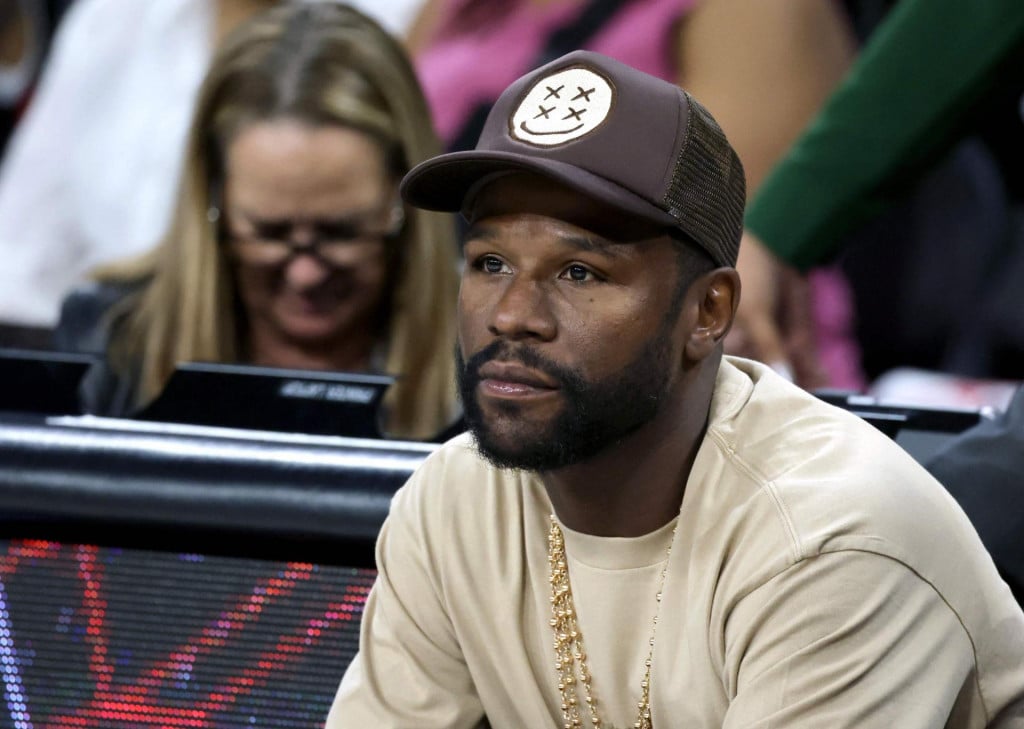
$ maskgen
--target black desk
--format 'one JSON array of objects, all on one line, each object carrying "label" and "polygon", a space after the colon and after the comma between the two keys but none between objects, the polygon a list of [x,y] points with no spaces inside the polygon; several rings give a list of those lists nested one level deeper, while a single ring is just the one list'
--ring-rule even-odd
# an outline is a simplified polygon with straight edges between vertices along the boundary
[{"label": "black desk", "polygon": [[393,493],[436,446],[430,444],[214,428],[79,416],[45,417],[11,414],[0,415],[0,511],[31,513],[53,519],[94,519],[156,527],[242,531],[286,537],[374,540]]}]

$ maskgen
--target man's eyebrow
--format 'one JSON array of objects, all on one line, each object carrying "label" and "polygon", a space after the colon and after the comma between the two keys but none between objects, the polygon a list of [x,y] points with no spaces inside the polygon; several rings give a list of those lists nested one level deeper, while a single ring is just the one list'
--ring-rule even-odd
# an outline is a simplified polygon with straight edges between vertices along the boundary
[{"label": "man's eyebrow", "polygon": [[572,234],[559,237],[564,242],[572,246],[581,250],[609,256],[617,259],[623,255],[621,246],[601,238],[594,236],[578,235]]},{"label": "man's eyebrow", "polygon": [[[559,241],[579,250],[608,256],[614,258],[621,258],[624,254],[622,246],[598,236],[593,236],[567,233],[558,237]],[[469,240],[485,241],[493,240],[499,236],[496,229],[485,222],[474,222],[469,225],[462,239],[463,248]]]}]

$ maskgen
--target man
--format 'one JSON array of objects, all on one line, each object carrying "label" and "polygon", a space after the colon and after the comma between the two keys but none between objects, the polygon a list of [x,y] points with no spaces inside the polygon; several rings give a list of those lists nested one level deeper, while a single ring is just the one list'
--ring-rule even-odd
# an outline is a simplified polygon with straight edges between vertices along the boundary
[{"label": "man", "polygon": [[412,170],[402,184],[406,201],[425,208],[462,211],[469,221],[459,312],[460,385],[471,434],[455,438],[432,455],[396,496],[377,545],[379,576],[363,617],[360,652],[344,676],[327,727],[512,728],[561,726],[861,728],[1024,727],[1024,618],[966,518],[938,483],[889,439],[854,416],[821,402],[756,363],[721,356],[740,292],[735,264],[742,223],[744,188],[741,166],[711,115],[683,91],[595,53],[574,52],[521,78],[498,99],[475,150],[439,156]]}]

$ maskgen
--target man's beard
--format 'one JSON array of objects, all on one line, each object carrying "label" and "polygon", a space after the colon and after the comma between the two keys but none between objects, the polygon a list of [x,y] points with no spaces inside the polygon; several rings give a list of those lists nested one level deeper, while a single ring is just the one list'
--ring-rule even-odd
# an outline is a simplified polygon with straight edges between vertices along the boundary
[{"label": "man's beard", "polygon": [[[528,346],[512,344],[504,340],[497,340],[465,361],[458,346],[456,350],[458,382],[467,424],[475,438],[478,451],[496,467],[541,471],[549,471],[586,461],[653,420],[662,409],[671,379],[671,367],[668,331],[660,331],[646,343],[635,359],[613,375],[590,383],[577,371],[551,362]],[[530,428],[528,421],[520,421],[522,429],[514,429],[505,442],[497,436],[488,423],[478,400],[479,369],[490,360],[515,362],[544,373],[558,383],[564,407],[550,423]],[[508,420],[516,420],[522,406],[517,402],[499,401],[491,406],[502,411]]]}]

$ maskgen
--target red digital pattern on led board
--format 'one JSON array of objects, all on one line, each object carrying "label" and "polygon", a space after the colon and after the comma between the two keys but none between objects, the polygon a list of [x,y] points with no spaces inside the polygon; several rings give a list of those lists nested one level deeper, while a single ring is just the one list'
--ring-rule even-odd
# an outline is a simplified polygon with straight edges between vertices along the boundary
[{"label": "red digital pattern on led board", "polygon": [[[119,663],[111,658],[111,627],[108,623],[108,597],[105,593],[106,565],[101,558],[102,548],[90,545],[70,545],[39,540],[10,541],[6,554],[0,554],[0,578],[5,586],[27,565],[36,570],[47,560],[73,569],[80,589],[79,618],[85,617],[84,642],[91,695],[68,710],[50,715],[42,722],[32,718],[32,687],[17,684],[4,671],[8,709],[12,708],[12,686],[25,695],[14,704],[24,708],[14,726],[35,729],[120,727],[212,728],[233,706],[259,689],[265,688],[315,647],[341,629],[357,626],[369,588],[368,577],[338,588],[335,598],[316,605],[314,613],[306,609],[303,618],[282,624],[280,614],[270,631],[261,624],[265,611],[286,601],[305,583],[318,577],[318,566],[300,562],[275,563],[275,574],[256,576],[246,593],[238,595],[215,616],[205,618],[200,628],[151,661],[142,672],[132,676],[119,675]],[[244,662],[198,695],[190,695],[187,705],[168,697],[168,688],[186,681],[203,663],[222,655],[250,632],[259,631],[256,653],[246,652]],[[11,635],[17,635],[18,625],[11,625]]]}]

